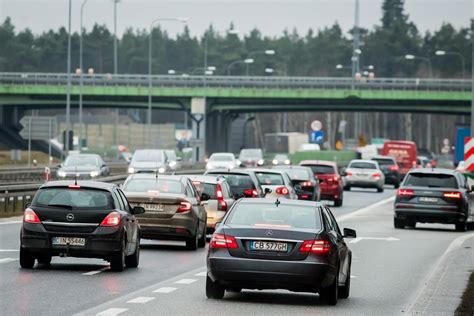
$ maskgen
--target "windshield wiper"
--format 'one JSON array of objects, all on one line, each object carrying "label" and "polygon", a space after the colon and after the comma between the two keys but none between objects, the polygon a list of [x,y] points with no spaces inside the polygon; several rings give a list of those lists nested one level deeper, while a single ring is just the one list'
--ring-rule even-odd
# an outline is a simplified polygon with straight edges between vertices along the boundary
[{"label": "windshield wiper", "polygon": [[46,206],[51,207],[55,207],[62,208],[73,209],[73,206],[64,204],[49,204]]}]

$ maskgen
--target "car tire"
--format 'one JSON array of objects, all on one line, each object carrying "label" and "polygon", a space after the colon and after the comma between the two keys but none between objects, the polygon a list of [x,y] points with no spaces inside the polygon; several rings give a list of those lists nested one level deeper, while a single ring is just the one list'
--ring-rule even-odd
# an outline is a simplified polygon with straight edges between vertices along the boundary
[{"label": "car tire", "polygon": [[467,230],[467,226],[466,222],[459,222],[455,224],[455,227],[456,231],[461,232],[465,232]]},{"label": "car tire", "polygon": [[344,191],[350,191],[351,189],[351,187],[349,186],[344,186]]},{"label": "car tire", "polygon": [[35,261],[35,257],[32,256],[26,249],[22,248],[20,248],[19,260],[21,268],[27,269],[31,269],[34,267]]},{"label": "car tire", "polygon": [[227,291],[235,293],[240,293],[242,290],[242,288],[237,287],[234,287],[226,289]]},{"label": "car tire", "polygon": [[225,288],[215,282],[212,281],[209,276],[207,276],[206,281],[206,297],[210,299],[222,299],[224,296],[225,292]]},{"label": "car tire", "polygon": [[405,221],[405,226],[412,229],[416,228],[416,221],[407,221],[406,223]]},{"label": "car tire", "polygon": [[204,229],[203,229],[201,238],[199,238],[198,243],[198,247],[203,248],[206,246],[206,230],[207,222]]},{"label": "car tire", "polygon": [[348,268],[346,280],[343,286],[340,286],[338,290],[338,297],[344,299],[348,298],[350,293],[351,274],[351,263],[352,259],[350,257],[349,262],[349,266]]},{"label": "car tire", "polygon": [[404,220],[398,219],[399,218],[394,218],[394,228],[399,229],[403,229],[405,228],[405,224]]},{"label": "car tire", "polygon": [[115,254],[113,256],[110,261],[110,265],[111,271],[117,272],[121,272],[124,271],[125,265],[125,258],[126,260],[125,251],[126,247],[125,238],[122,242],[122,246],[120,250]]},{"label": "car tire", "polygon": [[380,193],[384,192],[384,188],[382,187],[378,187],[377,190],[378,193]]},{"label": "car tire", "polygon": [[338,296],[338,290],[339,286],[338,285],[338,281],[339,271],[337,271],[333,281],[331,285],[325,288],[320,291],[320,299],[323,304],[331,305],[333,306],[337,304]]},{"label": "car tire", "polygon": [[341,197],[335,200],[334,201],[334,206],[337,207],[341,207],[343,204],[343,198]]},{"label": "car tire", "polygon": [[38,263],[44,265],[49,265],[51,264],[52,256],[50,255],[40,255],[42,256],[38,256],[37,259]]},{"label": "car tire", "polygon": [[137,240],[136,248],[133,254],[130,255],[125,257],[125,264],[127,268],[137,268],[139,264],[140,254],[140,242],[138,237]]},{"label": "car tire", "polygon": [[198,242],[199,244],[197,233],[195,236],[187,239],[186,242],[186,249],[188,250],[192,250],[194,251],[198,249]]}]

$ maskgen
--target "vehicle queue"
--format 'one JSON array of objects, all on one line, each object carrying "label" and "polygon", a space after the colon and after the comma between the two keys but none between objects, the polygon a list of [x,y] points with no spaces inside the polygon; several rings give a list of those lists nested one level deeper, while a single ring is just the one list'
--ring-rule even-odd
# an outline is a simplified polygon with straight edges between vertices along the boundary
[{"label": "vehicle queue", "polygon": [[[266,167],[259,150],[247,150],[240,157],[248,160],[244,163],[229,153],[217,153],[211,156],[204,175],[171,175],[163,173],[178,169],[180,160],[168,152],[160,150],[140,150],[133,155],[128,169],[129,175],[122,186],[86,180],[76,174],[71,180],[51,181],[40,187],[25,212],[21,233],[20,266],[29,270],[36,264],[49,265],[53,256],[99,258],[109,261],[112,271],[123,271],[125,267],[133,268],[139,265],[141,239],[173,240],[184,241],[186,249],[191,250],[206,246],[206,235],[212,232],[207,259],[208,273],[206,284],[207,298],[221,299],[226,291],[238,292],[244,289],[286,289],[297,292],[313,292],[319,294],[323,302],[334,306],[338,299],[349,297],[352,253],[344,239],[357,237],[354,230],[339,227],[326,201],[336,207],[343,204],[343,192],[353,187],[373,188],[382,193],[384,184],[393,184],[398,189],[395,203],[394,228],[415,227],[417,222],[453,223],[458,231],[465,231],[474,218],[469,208],[472,190],[459,172],[439,169],[411,169],[403,180],[392,158],[387,156],[378,156],[371,160],[353,160],[340,173],[335,162],[315,160],[300,162],[299,166],[283,163]],[[83,159],[66,159],[69,169],[73,161],[83,162],[92,159],[88,156]]]}]

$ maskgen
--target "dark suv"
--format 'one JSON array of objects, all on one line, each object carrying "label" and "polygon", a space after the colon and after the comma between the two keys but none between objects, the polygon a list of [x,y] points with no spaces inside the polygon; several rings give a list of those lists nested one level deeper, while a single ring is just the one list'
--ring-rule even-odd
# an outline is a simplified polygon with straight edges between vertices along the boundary
[{"label": "dark suv", "polygon": [[377,161],[385,177],[385,184],[389,184],[394,185],[395,188],[399,188],[401,179],[401,176],[398,164],[394,158],[390,156],[374,156],[371,160]]},{"label": "dark suv", "polygon": [[223,176],[227,181],[236,200],[243,197],[252,198],[262,198],[266,196],[262,188],[254,171],[249,170],[245,169],[235,169],[226,171],[221,169],[217,169],[208,171],[203,175]]}]

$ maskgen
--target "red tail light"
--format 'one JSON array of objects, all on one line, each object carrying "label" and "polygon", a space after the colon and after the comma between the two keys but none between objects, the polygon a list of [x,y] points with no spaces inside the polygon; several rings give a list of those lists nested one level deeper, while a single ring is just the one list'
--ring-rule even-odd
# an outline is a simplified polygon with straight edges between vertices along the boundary
[{"label": "red tail light", "polygon": [[100,225],[101,226],[110,227],[119,225],[121,220],[121,215],[117,212],[111,212],[103,219]]},{"label": "red tail light", "polygon": [[29,208],[27,208],[24,212],[24,219],[23,217],[24,222],[31,223],[41,223],[40,219],[39,218],[36,213],[35,213],[33,209]]},{"label": "red tail light", "polygon": [[346,171],[346,175],[348,176],[352,176],[354,174],[350,171]]},{"label": "red tail light", "polygon": [[254,198],[258,197],[258,193],[257,190],[253,189],[248,189],[243,191],[245,197],[250,197]]},{"label": "red tail light", "polygon": [[76,184],[75,184],[68,185],[68,188],[73,189],[79,189],[82,187],[80,185]]},{"label": "red tail light", "polygon": [[177,211],[179,213],[186,213],[192,210],[192,204],[189,202],[181,202],[179,207]]},{"label": "red tail light", "polygon": [[221,211],[227,211],[227,204],[225,200],[218,200],[218,210]]},{"label": "red tail light", "polygon": [[376,173],[372,174],[372,177],[376,178],[380,178],[381,176],[381,174],[379,173]]},{"label": "red tail light", "polygon": [[238,247],[237,241],[236,241],[235,237],[223,234],[214,233],[208,246],[212,249],[226,248],[229,249],[237,249]]},{"label": "red tail light", "polygon": [[313,186],[313,183],[309,181],[304,181],[306,182],[302,182],[300,185],[303,187],[309,187]]},{"label": "red tail light", "polygon": [[289,193],[289,192],[288,188],[284,187],[278,187],[275,191],[277,194],[282,195],[288,195]]},{"label": "red tail light", "polygon": [[299,251],[303,253],[304,253],[325,254],[329,252],[331,248],[331,246],[329,242],[325,240],[305,240],[301,246],[300,245]]},{"label": "red tail light", "polygon": [[340,176],[334,176],[334,178],[332,178],[334,182],[338,182],[340,178],[338,177]]},{"label": "red tail light", "polygon": [[414,191],[410,189],[401,189],[397,190],[397,195],[400,196],[412,196],[414,193]]},{"label": "red tail light", "polygon": [[462,196],[460,192],[444,192],[443,195],[444,197],[449,198],[457,199],[461,199]]},{"label": "red tail light", "polygon": [[392,165],[387,168],[391,171],[398,171],[399,169],[398,165]]},{"label": "red tail light", "polygon": [[217,184],[216,187],[216,192],[215,192],[217,199],[222,199],[223,197],[223,192],[220,184]]}]

